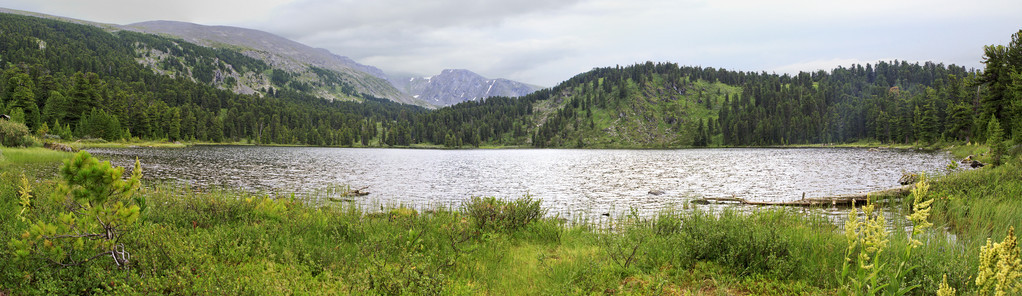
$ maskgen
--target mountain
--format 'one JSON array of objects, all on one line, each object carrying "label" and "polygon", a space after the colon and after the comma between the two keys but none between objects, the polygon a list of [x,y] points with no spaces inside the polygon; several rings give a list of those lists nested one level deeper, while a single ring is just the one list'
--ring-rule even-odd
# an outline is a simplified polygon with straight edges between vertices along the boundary
[{"label": "mountain", "polygon": [[122,30],[161,35],[206,47],[236,52],[261,61],[269,66],[270,70],[260,72],[244,71],[222,65],[216,60],[197,63],[194,57],[181,57],[173,45],[161,48],[136,48],[139,62],[163,75],[189,77],[198,82],[207,83],[242,94],[250,94],[287,89],[304,92],[330,100],[360,100],[361,93],[402,103],[432,108],[452,105],[465,101],[495,96],[517,97],[535,91],[538,87],[504,79],[488,79],[467,70],[446,70],[430,79],[423,79],[418,75],[388,75],[376,67],[361,64],[347,57],[335,54],[325,49],[315,48],[264,31],[228,26],[209,26],[177,21],[152,21],[123,25],[105,24],[31,12],[0,8],[0,12],[24,15],[98,27],[111,32]]},{"label": "mountain", "polygon": [[390,80],[398,89],[407,94],[436,106],[448,106],[467,101],[474,101],[484,98],[497,96],[510,97],[517,97],[529,94],[535,91],[538,87],[515,81],[504,79],[488,79],[480,75],[465,69],[445,69],[438,75],[423,77],[407,75],[392,75]]},{"label": "mountain", "polygon": [[[444,70],[438,75],[427,78],[397,75],[389,76],[376,67],[360,64],[349,58],[334,54],[325,49],[314,48],[270,33],[250,29],[226,26],[207,26],[177,21],[152,21],[132,24],[120,27],[128,30],[172,36],[193,43],[210,47],[234,49],[248,56],[262,60],[271,66],[293,74],[297,77],[312,76],[311,82],[316,82],[315,75],[306,75],[317,71],[313,67],[334,71],[341,74],[342,81],[355,87],[356,91],[404,103],[423,106],[442,107],[466,101],[496,96],[516,97],[534,92],[537,87],[505,79],[489,79],[467,70]],[[330,91],[316,90],[319,95],[330,97]]]},{"label": "mountain", "polygon": [[300,81],[310,84],[317,95],[331,99],[342,98],[346,95],[328,87],[315,87],[315,84],[322,84],[325,75],[321,75],[324,69],[337,73],[341,81],[354,87],[354,91],[409,104],[426,106],[430,105],[404,94],[390,84],[382,70],[371,66],[360,64],[349,58],[331,53],[327,50],[315,48],[266,32],[250,29],[226,26],[208,26],[176,21],[149,21],[121,26],[122,29],[169,36],[182,39],[189,42],[208,47],[232,49],[265,62],[274,68],[283,70]]}]

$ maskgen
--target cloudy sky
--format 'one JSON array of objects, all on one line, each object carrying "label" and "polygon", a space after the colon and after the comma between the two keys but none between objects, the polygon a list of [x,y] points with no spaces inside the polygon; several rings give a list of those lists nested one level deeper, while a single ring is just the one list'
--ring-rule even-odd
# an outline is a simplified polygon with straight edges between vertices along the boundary
[{"label": "cloudy sky", "polygon": [[982,47],[988,44],[1008,44],[1011,35],[1022,28],[1022,1],[872,0],[840,1],[799,0],[766,1],[758,0],[706,1],[696,0],[301,0],[89,0],[0,0],[0,6],[106,23],[123,24],[152,20],[174,20],[210,25],[232,25],[268,31],[315,47],[321,47],[393,73],[435,74],[446,68],[465,68],[492,78],[506,78],[550,87],[590,68],[638,63],[649,60],[739,70],[795,73],[884,60],[933,61],[981,69]]}]

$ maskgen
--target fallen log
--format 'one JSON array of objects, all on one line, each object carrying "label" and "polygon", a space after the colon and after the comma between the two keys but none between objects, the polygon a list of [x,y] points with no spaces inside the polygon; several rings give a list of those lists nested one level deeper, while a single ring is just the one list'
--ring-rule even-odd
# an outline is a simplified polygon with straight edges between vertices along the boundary
[{"label": "fallen log", "polygon": [[897,196],[909,193],[911,189],[914,185],[905,185],[889,189],[864,193],[846,194],[823,197],[806,198],[804,192],[802,198],[797,200],[777,202],[765,201],[752,201],[742,198],[734,197],[712,198],[704,198],[691,201],[698,204],[707,204],[712,202],[719,203],[734,203],[750,205],[796,206],[808,207],[815,206],[849,206],[857,204],[864,204],[871,198],[884,197]]},{"label": "fallen log", "polygon": [[345,192],[345,196],[364,196],[369,194],[369,192],[367,191],[363,191],[369,188],[369,186],[368,186],[350,191],[346,193]]}]

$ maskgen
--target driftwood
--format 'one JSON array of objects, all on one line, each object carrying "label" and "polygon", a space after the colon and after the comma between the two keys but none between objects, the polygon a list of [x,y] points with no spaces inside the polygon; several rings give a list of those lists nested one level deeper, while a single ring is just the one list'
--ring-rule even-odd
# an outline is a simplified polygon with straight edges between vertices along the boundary
[{"label": "driftwood", "polygon": [[714,203],[734,203],[752,205],[800,206],[806,207],[817,206],[848,206],[856,204],[865,204],[869,199],[869,197],[888,196],[900,195],[908,193],[914,185],[906,185],[885,190],[869,192],[867,193],[845,194],[832,196],[822,197],[806,198],[804,192],[802,198],[798,200],[778,202],[751,201],[741,198],[736,197],[712,198],[706,198],[694,200],[693,203],[703,204]]},{"label": "driftwood", "polygon": [[366,186],[361,188],[349,191],[344,194],[346,196],[364,196],[369,194],[369,191],[364,191],[370,187]]},{"label": "driftwood", "polygon": [[368,195],[370,193],[366,190],[370,187],[368,186],[357,189],[353,190],[349,190],[345,192],[341,193],[339,197],[328,197],[329,200],[335,202],[352,202],[356,200],[350,197],[356,197]]}]

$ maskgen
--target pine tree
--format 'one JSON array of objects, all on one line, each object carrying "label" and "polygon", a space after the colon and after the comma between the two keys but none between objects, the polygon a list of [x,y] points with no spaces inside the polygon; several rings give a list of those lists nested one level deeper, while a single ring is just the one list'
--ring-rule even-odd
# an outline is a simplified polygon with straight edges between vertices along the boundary
[{"label": "pine tree", "polygon": [[40,120],[40,116],[34,93],[35,89],[34,82],[28,74],[23,73],[19,73],[10,78],[8,86],[14,89],[11,95],[9,108],[14,109],[20,108],[24,113],[23,123],[31,129],[36,129]]},{"label": "pine tree", "polygon": [[994,166],[999,166],[1002,162],[1002,158],[1007,150],[1004,141],[1004,133],[999,122],[996,117],[992,117],[988,125],[987,132],[988,136],[987,145],[990,147],[991,161]]},{"label": "pine tree", "polygon": [[67,99],[59,92],[55,90],[51,90],[43,108],[42,117],[44,122],[66,121],[66,117],[69,108]]},{"label": "pine tree", "polygon": [[707,146],[707,140],[704,121],[700,119],[697,128],[695,137],[696,137],[694,141],[693,146],[699,147],[703,147]]},{"label": "pine tree", "polygon": [[168,141],[178,141],[181,137],[181,121],[180,110],[176,108],[168,109],[170,113],[168,125]]}]

